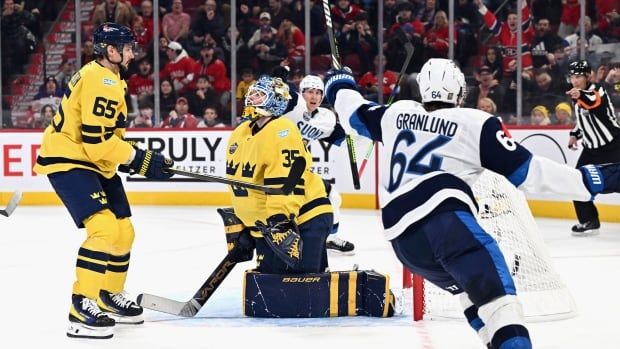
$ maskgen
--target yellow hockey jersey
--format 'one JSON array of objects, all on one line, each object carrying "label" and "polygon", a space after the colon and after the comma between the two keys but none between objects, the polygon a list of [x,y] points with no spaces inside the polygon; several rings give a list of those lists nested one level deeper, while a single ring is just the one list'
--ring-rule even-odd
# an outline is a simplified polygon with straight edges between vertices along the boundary
[{"label": "yellow hockey jersey", "polygon": [[125,100],[126,83],[117,74],[93,60],[73,75],[51,124],[45,129],[39,155],[34,170],[37,174],[48,174],[78,168],[88,169],[110,178],[116,173],[117,165],[127,162],[133,151],[132,146],[123,140],[127,121],[127,106]]},{"label": "yellow hockey jersey", "polygon": [[281,213],[287,216],[294,213],[297,224],[301,224],[322,213],[332,213],[332,209],[323,183],[321,178],[310,171],[312,164],[312,157],[305,147],[298,129],[293,122],[286,118],[277,118],[270,121],[259,130],[253,123],[245,122],[238,126],[232,133],[227,146],[227,163],[226,170],[227,178],[264,185],[282,186],[290,170],[290,166],[296,157],[305,157],[307,166],[300,182],[290,195],[270,195],[261,191],[231,186],[232,202],[236,215],[241,219],[245,226],[254,227],[257,220],[265,223],[267,218],[275,214]]}]

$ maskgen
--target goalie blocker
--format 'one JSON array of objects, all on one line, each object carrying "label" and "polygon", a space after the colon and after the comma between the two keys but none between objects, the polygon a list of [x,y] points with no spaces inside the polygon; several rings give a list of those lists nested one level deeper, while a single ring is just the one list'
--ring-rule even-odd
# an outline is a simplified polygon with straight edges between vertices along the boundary
[{"label": "goalie blocker", "polygon": [[344,271],[324,273],[300,274],[266,274],[250,270],[245,272],[244,283],[244,314],[249,317],[300,318],[355,316],[391,317],[394,313],[395,298],[389,287],[389,276],[372,271]]}]

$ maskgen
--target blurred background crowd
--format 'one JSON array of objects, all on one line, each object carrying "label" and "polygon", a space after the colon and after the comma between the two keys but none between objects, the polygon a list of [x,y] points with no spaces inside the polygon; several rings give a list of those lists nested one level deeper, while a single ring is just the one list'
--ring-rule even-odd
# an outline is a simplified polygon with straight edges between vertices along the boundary
[{"label": "blurred background crowd", "polygon": [[[326,31],[322,0],[160,0],[156,9],[152,0],[81,0],[77,12],[74,0],[4,0],[2,18],[2,128],[44,128],[50,123],[72,73],[93,59],[92,31],[103,22],[117,22],[133,29],[137,41],[138,53],[127,74],[130,127],[194,128],[234,126],[242,109],[245,92],[255,79],[279,66],[290,67],[289,82],[296,86],[306,73],[323,75],[331,67],[330,44]],[[453,33],[449,33],[449,0],[331,0],[331,13],[342,63],[352,69],[361,90],[368,99],[385,102],[393,92],[399,98],[419,99],[415,76],[427,58],[452,56],[465,73],[468,85],[465,106],[484,110],[501,116],[506,123],[533,125],[573,125],[572,104],[565,92],[570,89],[567,79],[567,64],[583,55],[593,67],[592,81],[604,85],[616,108],[620,110],[620,0],[586,0],[584,17],[578,0],[523,0],[524,7],[517,8],[517,0],[454,0]],[[401,39],[403,35],[415,48],[414,54],[398,87],[397,80],[406,56]],[[522,53],[519,68],[516,47],[519,23],[521,27]],[[237,21],[231,27],[231,14]],[[583,25],[585,36],[580,35]]]}]

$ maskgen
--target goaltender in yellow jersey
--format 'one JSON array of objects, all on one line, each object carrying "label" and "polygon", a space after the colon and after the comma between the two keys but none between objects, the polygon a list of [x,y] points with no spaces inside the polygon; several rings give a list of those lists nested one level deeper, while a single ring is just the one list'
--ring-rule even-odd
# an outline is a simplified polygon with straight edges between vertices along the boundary
[{"label": "goaltender in yellow jersey", "polygon": [[[298,130],[291,120],[284,118],[273,118],[261,128],[254,122],[244,122],[235,129],[230,137],[227,149],[227,162],[226,173],[229,178],[238,180],[277,186],[283,185],[295,157],[304,157],[308,168],[312,167],[312,156],[305,148]],[[231,191],[233,204],[236,214],[246,226],[254,226],[257,220],[266,222],[269,217],[281,212],[287,216],[294,213],[296,224],[302,224],[322,213],[331,213],[332,209],[326,196],[325,187],[320,177],[306,169],[299,184],[290,195],[270,195],[258,190],[233,187]]]},{"label": "goaltender in yellow jersey", "polygon": [[[256,238],[257,262],[257,271],[267,273],[312,272],[323,272],[327,266],[327,256],[325,248],[325,240],[330,231],[333,219],[332,210],[324,185],[320,177],[314,174],[309,170],[312,165],[312,157],[305,147],[298,129],[289,119],[279,118],[286,110],[290,97],[287,85],[280,79],[262,75],[250,88],[247,94],[244,115],[249,120],[239,125],[232,133],[227,148],[227,161],[226,172],[228,178],[265,185],[282,186],[296,157],[303,157],[306,161],[306,170],[298,184],[290,195],[279,195],[267,194],[261,191],[231,186],[232,202],[235,213],[252,232],[252,236]],[[269,238],[275,233],[285,234],[298,232],[302,242],[298,256],[295,252],[287,251],[290,258],[283,257]]]}]

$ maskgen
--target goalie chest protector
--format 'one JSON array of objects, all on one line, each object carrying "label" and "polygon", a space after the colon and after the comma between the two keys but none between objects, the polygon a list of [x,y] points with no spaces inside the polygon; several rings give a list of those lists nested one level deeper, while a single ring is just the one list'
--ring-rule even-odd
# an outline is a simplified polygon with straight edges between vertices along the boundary
[{"label": "goalie chest protector", "polygon": [[345,271],[311,274],[265,274],[250,270],[245,272],[244,285],[244,315],[251,317],[304,318],[350,316],[356,316],[361,315],[379,317],[392,317],[394,312],[394,296],[389,288],[389,276],[372,271]]}]

